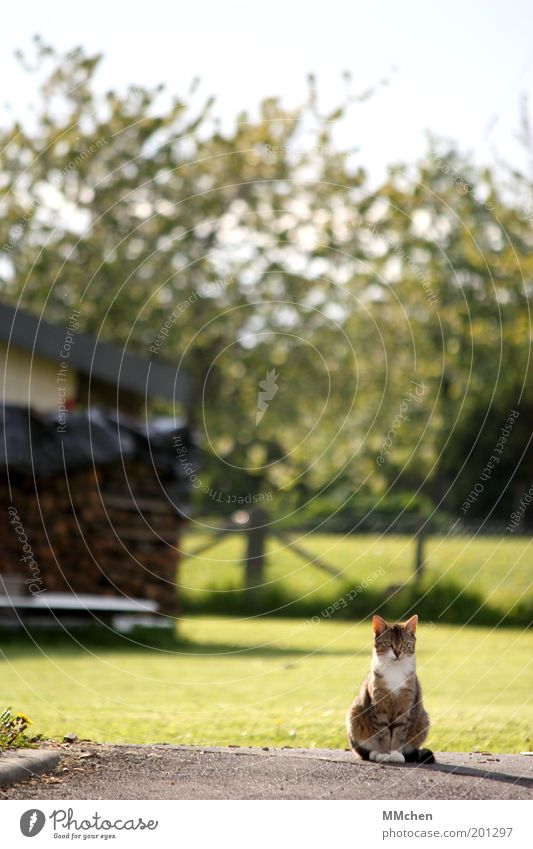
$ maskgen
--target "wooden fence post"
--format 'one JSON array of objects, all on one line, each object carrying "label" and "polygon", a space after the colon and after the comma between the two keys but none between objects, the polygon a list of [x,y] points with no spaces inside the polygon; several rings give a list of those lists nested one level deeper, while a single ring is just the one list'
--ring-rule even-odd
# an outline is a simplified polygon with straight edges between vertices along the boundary
[{"label": "wooden fence post", "polygon": [[267,514],[260,508],[254,508],[250,510],[249,519],[246,529],[246,537],[247,541],[245,565],[245,581],[247,588],[251,588],[256,587],[262,583],[264,579],[264,575],[266,559],[266,545],[267,531],[266,524]]},{"label": "wooden fence post", "polygon": [[420,583],[424,575],[425,569],[424,547],[427,534],[424,519],[422,519],[415,536],[415,558],[414,581],[417,586]]}]

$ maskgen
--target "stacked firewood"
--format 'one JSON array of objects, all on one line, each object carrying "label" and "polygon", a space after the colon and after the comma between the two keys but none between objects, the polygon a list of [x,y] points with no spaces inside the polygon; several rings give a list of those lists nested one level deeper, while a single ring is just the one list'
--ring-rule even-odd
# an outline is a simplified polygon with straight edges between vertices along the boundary
[{"label": "stacked firewood", "polygon": [[19,474],[10,476],[11,493],[6,478],[0,485],[0,508],[7,521],[2,522],[0,533],[0,575],[18,579],[27,593],[42,589],[54,592],[73,592],[132,598],[147,598],[158,603],[161,612],[172,614],[177,610],[176,574],[178,564],[179,538],[182,521],[167,491],[166,482],[160,479],[153,467],[138,460],[109,463],[100,467],[69,470],[67,474],[34,478]]}]

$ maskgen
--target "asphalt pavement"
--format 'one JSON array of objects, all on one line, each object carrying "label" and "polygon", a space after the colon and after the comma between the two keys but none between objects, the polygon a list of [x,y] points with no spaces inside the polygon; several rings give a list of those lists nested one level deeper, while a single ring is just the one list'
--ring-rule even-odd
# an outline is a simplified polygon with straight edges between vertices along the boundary
[{"label": "asphalt pavement", "polygon": [[233,747],[221,748],[160,745],[114,745],[80,742],[56,746],[52,750],[60,755],[59,762],[48,774],[31,777],[12,786],[0,787],[0,798],[13,799],[419,799],[533,799],[533,755],[523,755],[482,753],[436,753],[438,763],[434,765],[398,765],[363,762],[349,751],[287,748],[282,749]]}]

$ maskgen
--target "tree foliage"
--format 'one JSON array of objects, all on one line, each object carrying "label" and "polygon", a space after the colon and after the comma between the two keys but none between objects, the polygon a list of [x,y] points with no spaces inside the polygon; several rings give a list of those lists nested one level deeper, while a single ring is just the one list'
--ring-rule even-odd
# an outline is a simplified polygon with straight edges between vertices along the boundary
[{"label": "tree foliage", "polygon": [[[533,469],[516,463],[531,435],[531,415],[525,402],[530,390],[530,294],[533,264],[531,181],[523,174],[478,168],[453,148],[432,142],[422,161],[391,167],[387,178],[376,186],[362,168],[356,149],[346,149],[339,141],[338,127],[354,130],[365,97],[350,94],[335,111],[322,115],[313,78],[305,102],[291,110],[275,97],[260,102],[257,116],[242,114],[228,127],[219,124],[213,100],[201,101],[195,82],[181,99],[160,88],[132,87],[126,92],[99,93],[95,78],[101,58],[78,50],[62,56],[37,39],[33,59],[20,58],[41,83],[32,120],[11,123],[1,131],[0,283],[3,298],[61,323],[76,306],[82,327],[154,358],[165,358],[190,371],[195,384],[190,409],[208,457],[202,476],[207,489],[240,494],[269,490],[284,494],[284,504],[303,505],[324,488],[343,500],[360,490],[381,498],[391,487],[424,492],[456,508],[483,466],[485,453],[511,408],[525,411],[504,467],[521,480]],[[262,383],[273,370],[277,386],[259,423],[256,410]]]}]

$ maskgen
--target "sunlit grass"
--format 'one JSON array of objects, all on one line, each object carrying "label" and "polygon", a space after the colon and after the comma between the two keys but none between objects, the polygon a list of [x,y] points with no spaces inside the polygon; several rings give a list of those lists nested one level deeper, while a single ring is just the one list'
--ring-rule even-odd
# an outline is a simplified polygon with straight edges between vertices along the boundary
[{"label": "sunlit grass", "polygon": [[[71,647],[49,649],[41,654],[16,642],[6,646],[2,669],[2,701],[27,714],[34,720],[33,730],[56,738],[70,732],[99,741],[168,742],[174,744],[345,747],[343,716],[368,666],[370,647],[369,624],[265,618],[246,620],[192,617],[179,624],[185,642],[172,652],[134,647],[129,650],[99,649],[95,654]],[[418,652],[419,671],[433,725],[429,742],[435,749],[507,751],[516,752],[533,748],[531,733],[533,726],[532,682],[533,635],[514,629],[464,628],[440,625],[431,627],[420,625]]]}]

